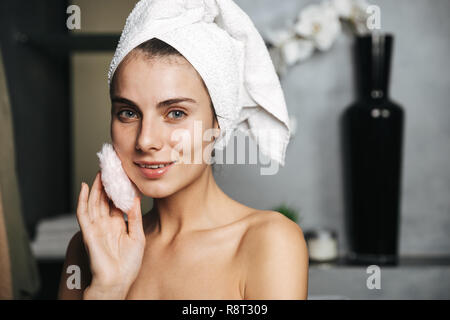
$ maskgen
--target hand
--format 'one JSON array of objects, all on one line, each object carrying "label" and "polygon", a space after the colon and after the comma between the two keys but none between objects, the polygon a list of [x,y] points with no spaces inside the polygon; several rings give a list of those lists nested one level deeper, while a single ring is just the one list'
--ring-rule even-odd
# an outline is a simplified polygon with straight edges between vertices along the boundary
[{"label": "hand", "polygon": [[110,289],[124,297],[137,276],[141,266],[145,245],[145,237],[143,229],[140,202],[140,198],[136,197],[132,208],[128,213],[128,229],[121,210],[117,208],[109,201],[101,181],[99,171],[94,181],[90,194],[88,184],[82,183],[77,209],[77,217],[83,236],[83,240],[89,257],[92,276],[91,292],[106,292]]}]

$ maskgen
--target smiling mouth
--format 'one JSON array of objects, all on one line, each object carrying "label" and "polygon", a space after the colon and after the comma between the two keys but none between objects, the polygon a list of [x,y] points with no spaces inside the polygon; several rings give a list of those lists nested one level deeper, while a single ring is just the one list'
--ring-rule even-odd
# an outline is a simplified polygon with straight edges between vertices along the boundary
[{"label": "smiling mouth", "polygon": [[141,164],[137,163],[138,166],[142,168],[153,169],[163,168],[171,165],[172,164],[176,162],[177,161],[175,161],[168,163],[164,164],[152,165]]}]

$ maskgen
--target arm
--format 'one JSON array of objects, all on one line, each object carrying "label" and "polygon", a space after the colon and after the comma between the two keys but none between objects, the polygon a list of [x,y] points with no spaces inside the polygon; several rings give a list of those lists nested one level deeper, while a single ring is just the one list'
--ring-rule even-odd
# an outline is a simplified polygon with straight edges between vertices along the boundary
[{"label": "arm", "polygon": [[[88,286],[91,280],[91,275],[88,262],[88,257],[85,250],[82,238],[82,234],[79,230],[72,238],[69,243],[66,254],[66,258],[63,267],[60,279],[58,299],[69,300],[79,300],[83,299],[83,293]],[[74,283],[75,272],[67,273],[68,266],[73,265],[79,266],[80,270],[80,289],[75,288],[71,289],[67,286],[67,282],[69,279],[69,283]]]},{"label": "arm", "polygon": [[254,226],[247,233],[245,237],[247,261],[247,269],[244,294],[244,299],[260,300],[267,299],[283,299],[288,300],[307,299],[308,285],[308,274],[309,258],[306,243],[301,228],[294,222],[278,213],[276,213],[264,222]]}]

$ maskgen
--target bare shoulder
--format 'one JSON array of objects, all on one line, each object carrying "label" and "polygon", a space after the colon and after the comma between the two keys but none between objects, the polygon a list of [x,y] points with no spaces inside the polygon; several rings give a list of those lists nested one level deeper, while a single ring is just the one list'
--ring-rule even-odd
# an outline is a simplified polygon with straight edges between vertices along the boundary
[{"label": "bare shoulder", "polygon": [[263,240],[270,240],[266,245],[277,245],[277,242],[281,242],[294,241],[294,244],[301,245],[305,244],[303,232],[299,225],[279,212],[267,210],[256,210],[248,218],[248,227],[245,234],[242,239],[242,246],[252,246],[260,244]]},{"label": "bare shoulder", "polygon": [[298,224],[278,212],[265,210],[257,210],[248,217],[249,221],[247,230],[241,240],[240,253],[246,270],[244,299],[306,299],[307,293],[307,283],[309,259],[308,252],[302,229]]},{"label": "bare shoulder", "polygon": [[84,246],[83,237],[81,231],[79,231],[73,235],[67,247],[65,259],[60,279],[58,299],[67,299],[71,300],[76,299],[82,299],[82,295],[85,289],[88,285],[91,279],[88,256]]}]

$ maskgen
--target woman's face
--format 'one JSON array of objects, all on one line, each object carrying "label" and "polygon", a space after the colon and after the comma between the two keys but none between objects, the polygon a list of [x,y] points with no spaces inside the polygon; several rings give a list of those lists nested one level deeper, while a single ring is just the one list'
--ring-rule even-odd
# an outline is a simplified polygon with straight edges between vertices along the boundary
[{"label": "woman's face", "polygon": [[[209,95],[198,73],[186,59],[180,56],[150,59],[141,52],[137,51],[126,57],[115,72],[114,80],[111,85],[111,136],[114,147],[128,176],[144,195],[155,198],[166,197],[185,187],[197,179],[208,167],[208,158],[204,154],[210,155],[213,140],[211,136],[204,135],[205,131],[218,135],[218,126],[214,118]],[[138,162],[166,162],[177,161],[161,175],[151,175],[158,170],[140,168]]]}]

